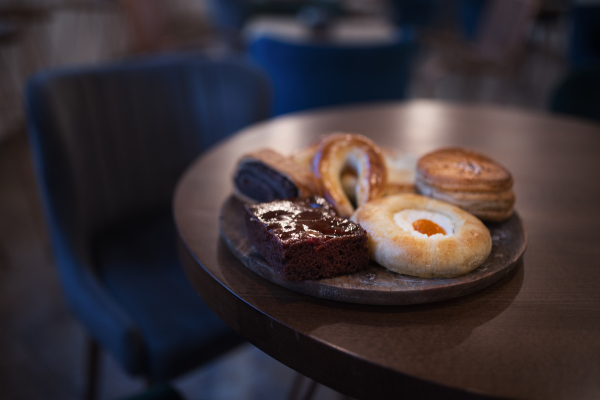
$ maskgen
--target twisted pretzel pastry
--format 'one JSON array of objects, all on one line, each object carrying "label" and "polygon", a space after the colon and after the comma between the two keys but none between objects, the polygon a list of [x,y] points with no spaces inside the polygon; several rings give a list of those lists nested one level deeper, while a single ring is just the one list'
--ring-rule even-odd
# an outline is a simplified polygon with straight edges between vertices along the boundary
[{"label": "twisted pretzel pastry", "polygon": [[344,133],[338,133],[326,137],[321,143],[313,160],[313,173],[321,183],[324,197],[332,204],[339,215],[348,218],[354,213],[354,207],[344,190],[341,180],[342,172],[348,167],[355,170],[358,178],[355,190],[355,196],[356,202],[359,207],[367,202],[381,197],[385,191],[387,178],[386,163],[381,151],[370,139],[360,135]]},{"label": "twisted pretzel pastry", "polygon": [[491,252],[492,242],[490,232],[481,221],[471,214],[453,205],[415,194],[401,194],[387,197],[370,202],[359,208],[351,219],[367,231],[369,251],[372,260],[394,272],[427,278],[450,278],[468,273],[483,263]]}]

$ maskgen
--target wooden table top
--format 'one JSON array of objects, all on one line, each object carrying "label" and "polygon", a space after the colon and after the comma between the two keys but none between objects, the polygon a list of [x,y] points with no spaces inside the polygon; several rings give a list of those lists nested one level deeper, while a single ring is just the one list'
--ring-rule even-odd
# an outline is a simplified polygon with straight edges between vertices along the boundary
[{"label": "wooden table top", "polygon": [[[249,127],[200,157],[182,177],[174,196],[174,213],[180,236],[181,257],[191,282],[208,305],[229,325],[270,356],[325,385],[359,399],[457,397],[477,397],[483,395],[508,398],[583,399],[600,397],[600,183],[600,125],[543,114],[481,106],[463,106],[427,101],[416,101],[331,109],[285,116]],[[288,153],[307,145],[321,134],[339,130],[354,132],[369,136],[378,144],[420,155],[443,146],[462,146],[481,151],[502,163],[513,173],[517,198],[516,207],[527,229],[530,241],[522,263],[504,279],[479,292],[450,301],[414,306],[368,306],[324,300],[293,292],[263,279],[238,262],[219,237],[218,214],[222,204],[232,192],[231,173],[240,154],[266,146]]]}]

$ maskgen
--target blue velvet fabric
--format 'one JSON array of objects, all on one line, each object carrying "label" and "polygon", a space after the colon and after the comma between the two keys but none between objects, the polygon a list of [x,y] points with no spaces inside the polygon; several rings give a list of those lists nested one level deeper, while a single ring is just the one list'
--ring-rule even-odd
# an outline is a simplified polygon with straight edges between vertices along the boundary
[{"label": "blue velvet fabric", "polygon": [[68,303],[92,336],[132,374],[144,375],[156,381],[172,378],[213,356],[219,340],[230,335],[231,331],[207,312],[205,304],[190,289],[177,262],[172,240],[175,236],[172,226],[159,211],[169,209],[174,187],[183,170],[201,152],[237,130],[268,115],[270,92],[266,79],[258,69],[239,59],[212,59],[198,54],[180,55],[174,54],[102,65],[43,71],[27,82],[26,97],[29,139],[56,264]]},{"label": "blue velvet fabric", "polygon": [[95,262],[97,274],[107,290],[130,316],[140,331],[143,344],[147,350],[147,375],[158,379],[180,374],[188,370],[198,362],[208,360],[241,341],[240,337],[229,329],[198,297],[186,277],[177,258],[176,232],[170,210],[143,217],[125,223],[100,234],[94,241]]},{"label": "blue velvet fabric", "polygon": [[274,93],[273,108],[274,115],[325,106],[374,101],[399,100],[406,98],[412,63],[416,50],[413,34],[405,32],[402,39],[391,43],[372,45],[336,45],[290,42],[266,36],[259,37],[250,43],[249,51],[253,60],[265,69],[271,80]]},{"label": "blue velvet fabric", "polygon": [[553,112],[575,116],[600,122],[600,63],[579,68],[570,71],[564,79],[558,84],[551,96],[549,108]]},{"label": "blue velvet fabric", "polygon": [[572,6],[570,14],[570,30],[568,38],[568,55],[571,68],[577,68],[586,66],[600,62],[600,4],[578,4]]}]

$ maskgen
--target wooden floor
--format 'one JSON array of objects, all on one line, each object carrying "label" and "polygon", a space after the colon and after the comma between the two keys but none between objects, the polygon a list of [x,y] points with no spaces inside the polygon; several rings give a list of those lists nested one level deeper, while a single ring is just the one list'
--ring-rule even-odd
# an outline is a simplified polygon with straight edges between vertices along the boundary
[{"label": "wooden floor", "polygon": [[[84,388],[84,330],[70,313],[63,297],[51,256],[32,170],[31,159],[25,134],[21,132],[0,142],[0,398],[33,400],[78,399],[82,397]],[[564,72],[563,62],[559,58],[543,53],[533,52],[523,61],[519,75],[508,84],[492,76],[478,77],[477,91],[473,91],[473,78],[454,74],[446,74],[434,83],[416,73],[411,86],[411,97],[420,98],[425,97],[451,101],[486,103],[541,110],[547,102],[549,94]],[[294,377],[294,372],[250,345],[246,345],[205,367],[175,381],[174,385],[189,399],[233,399],[264,400],[285,398]],[[128,377],[110,356],[103,355],[100,399],[119,399],[145,390],[143,381]],[[341,394],[319,385],[316,400],[342,399]]]}]

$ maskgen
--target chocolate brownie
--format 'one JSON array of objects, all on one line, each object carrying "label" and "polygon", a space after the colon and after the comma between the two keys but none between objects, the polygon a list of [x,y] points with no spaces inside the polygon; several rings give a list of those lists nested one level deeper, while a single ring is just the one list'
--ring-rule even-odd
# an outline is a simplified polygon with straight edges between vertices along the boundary
[{"label": "chocolate brownie", "polygon": [[301,280],[316,279],[355,272],[367,266],[369,259],[366,231],[356,224],[338,216],[325,199],[319,197],[307,199],[279,200],[253,205],[246,205],[248,235],[251,242],[274,270],[285,280]]}]

